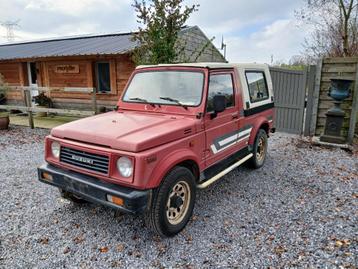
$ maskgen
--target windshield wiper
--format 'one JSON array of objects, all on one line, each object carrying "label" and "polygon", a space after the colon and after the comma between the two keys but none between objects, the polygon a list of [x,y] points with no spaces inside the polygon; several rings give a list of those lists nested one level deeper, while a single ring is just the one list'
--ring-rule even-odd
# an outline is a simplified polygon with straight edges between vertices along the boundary
[{"label": "windshield wiper", "polygon": [[129,98],[129,100],[138,101],[149,104],[154,107],[156,106],[154,104],[149,102],[145,99],[137,97],[132,97],[134,98]]},{"label": "windshield wiper", "polygon": [[181,103],[179,100],[171,98],[172,97],[159,97],[160,99],[165,100],[172,102],[174,102],[179,105],[183,107],[185,109],[187,109],[187,106]]}]

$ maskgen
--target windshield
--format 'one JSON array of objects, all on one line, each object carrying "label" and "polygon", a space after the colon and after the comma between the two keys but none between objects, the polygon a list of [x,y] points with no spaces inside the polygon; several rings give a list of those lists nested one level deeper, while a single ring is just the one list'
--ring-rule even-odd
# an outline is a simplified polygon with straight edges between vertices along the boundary
[{"label": "windshield", "polygon": [[131,81],[127,89],[123,98],[123,101],[128,102],[138,102],[156,104],[191,106],[198,106],[201,102],[204,79],[204,75],[202,72],[184,71],[179,71],[154,71],[137,73]]}]

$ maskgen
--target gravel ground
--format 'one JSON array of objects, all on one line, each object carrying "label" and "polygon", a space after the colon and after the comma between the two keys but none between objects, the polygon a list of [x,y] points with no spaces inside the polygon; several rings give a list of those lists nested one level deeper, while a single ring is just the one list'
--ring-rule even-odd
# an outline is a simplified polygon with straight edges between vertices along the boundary
[{"label": "gravel ground", "polygon": [[43,138],[48,131],[39,129],[35,130],[13,126],[10,131],[0,131],[0,241],[0,268],[44,268],[177,267],[198,268],[209,267],[272,268],[304,267],[317,268],[357,268],[358,244],[357,216],[358,184],[358,157],[342,150],[311,147],[309,143],[297,137],[278,133],[270,138],[269,156],[264,168],[254,171],[241,167],[228,175],[221,181],[205,190],[198,192],[194,215],[186,229],[176,237],[162,240],[145,229],[142,218],[118,214],[114,210],[94,205],[74,205],[61,199],[56,189],[37,181],[36,167],[43,162]]}]

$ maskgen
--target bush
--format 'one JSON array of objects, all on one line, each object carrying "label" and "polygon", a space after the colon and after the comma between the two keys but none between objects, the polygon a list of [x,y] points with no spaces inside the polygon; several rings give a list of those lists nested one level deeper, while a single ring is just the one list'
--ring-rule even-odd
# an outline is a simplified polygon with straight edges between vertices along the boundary
[{"label": "bush", "polygon": [[46,93],[41,92],[43,93],[41,93],[37,96],[33,97],[33,101],[39,106],[50,108],[51,108],[53,103],[52,102],[51,98],[48,97],[44,94]]}]

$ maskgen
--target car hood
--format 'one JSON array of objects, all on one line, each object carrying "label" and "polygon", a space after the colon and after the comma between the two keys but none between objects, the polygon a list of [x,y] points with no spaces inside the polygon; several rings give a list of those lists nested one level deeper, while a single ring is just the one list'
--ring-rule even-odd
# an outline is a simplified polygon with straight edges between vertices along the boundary
[{"label": "car hood", "polygon": [[170,115],[165,115],[157,113],[145,113],[127,111],[123,112],[110,112],[86,118],[65,124],[52,129],[51,135],[59,138],[79,141],[106,146],[115,149],[133,152],[138,152],[179,139],[194,133],[196,119],[182,116]]}]

